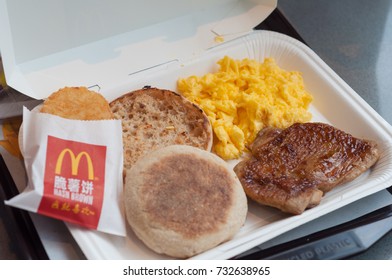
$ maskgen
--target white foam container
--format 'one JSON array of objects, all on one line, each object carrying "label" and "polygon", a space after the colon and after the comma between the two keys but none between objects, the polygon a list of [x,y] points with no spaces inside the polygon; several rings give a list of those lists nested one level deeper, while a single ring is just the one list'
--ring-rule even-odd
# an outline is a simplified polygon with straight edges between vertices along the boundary
[{"label": "white foam container", "polygon": [[[194,259],[228,259],[301,225],[344,206],[352,202],[391,186],[392,182],[392,127],[381,117],[329,67],[309,47],[294,39],[278,33],[266,31],[252,31],[241,28],[233,33],[221,31],[230,25],[230,20],[212,20],[208,17],[201,25],[185,30],[183,34],[172,33],[174,37],[162,37],[150,26],[142,32],[138,30],[103,39],[18,64],[21,58],[16,56],[9,58],[11,44],[9,40],[1,45],[2,54],[7,54],[6,64],[7,80],[10,85],[35,98],[44,98],[52,91],[66,85],[99,85],[98,89],[110,100],[128,91],[140,88],[146,85],[175,90],[178,78],[194,75],[200,75],[217,70],[216,61],[226,55],[236,59],[249,58],[261,61],[266,57],[273,57],[279,66],[287,70],[294,70],[302,72],[306,87],[315,97],[310,109],[313,115],[312,121],[320,121],[329,123],[358,137],[376,140],[380,144],[381,157],[377,164],[354,181],[340,186],[326,194],[319,205],[297,216],[286,215],[277,210],[249,202],[249,211],[245,225],[233,239],[194,257]],[[166,259],[167,257],[155,254],[136,238],[130,229],[126,238],[106,234],[67,224],[71,233],[88,259]],[[276,1],[228,1],[239,9],[231,9],[234,21],[256,16],[253,11],[257,10],[266,16],[276,7]],[[180,22],[184,23],[202,14],[190,13],[195,16],[168,19],[163,26],[175,26]],[[0,0],[0,19],[4,14],[3,8],[21,0]],[[217,34],[224,35],[225,42],[217,46],[214,40]],[[224,6],[222,1],[217,0],[212,2],[218,13]],[[147,40],[140,44],[136,39],[138,35]],[[158,51],[162,47],[162,52],[151,57],[151,51]],[[194,37],[186,37],[188,30],[193,30]],[[202,1],[198,8],[202,11],[207,5]],[[55,0],[55,4],[64,3],[66,1]],[[254,18],[247,22],[259,23]],[[167,44],[169,38],[176,44]],[[209,32],[215,28],[221,32]],[[5,27],[0,25],[0,31],[4,31]],[[87,53],[94,50],[94,55]],[[69,73],[70,69],[76,73]]]}]

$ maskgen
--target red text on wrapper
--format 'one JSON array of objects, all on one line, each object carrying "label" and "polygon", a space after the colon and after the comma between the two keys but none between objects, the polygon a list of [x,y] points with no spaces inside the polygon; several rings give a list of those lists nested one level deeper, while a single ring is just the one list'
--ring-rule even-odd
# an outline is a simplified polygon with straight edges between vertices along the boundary
[{"label": "red text on wrapper", "polygon": [[51,136],[48,136],[44,180],[44,193],[37,212],[42,214],[95,229],[97,228],[102,208],[104,192],[105,176],[106,146],[102,146],[62,139]]}]

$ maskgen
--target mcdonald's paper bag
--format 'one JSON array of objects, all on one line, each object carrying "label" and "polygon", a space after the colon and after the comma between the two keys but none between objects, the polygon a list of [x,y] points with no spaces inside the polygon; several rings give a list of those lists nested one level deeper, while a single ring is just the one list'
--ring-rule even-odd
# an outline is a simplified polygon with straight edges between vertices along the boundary
[{"label": "mcdonald's paper bag", "polygon": [[22,130],[21,147],[28,178],[27,188],[22,192],[5,203],[8,205],[34,212],[100,231],[122,236],[126,235],[125,221],[122,203],[123,180],[122,175],[123,161],[121,120],[113,120],[81,121],[65,119],[54,115],[35,112],[24,108]]}]

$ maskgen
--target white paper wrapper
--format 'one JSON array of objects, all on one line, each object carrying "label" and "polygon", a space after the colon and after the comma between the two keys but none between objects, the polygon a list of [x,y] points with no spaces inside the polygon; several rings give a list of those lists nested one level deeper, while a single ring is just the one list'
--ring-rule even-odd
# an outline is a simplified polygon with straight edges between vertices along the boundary
[{"label": "white paper wrapper", "polygon": [[122,129],[120,120],[79,121],[66,119],[57,116],[30,111],[24,107],[21,145],[28,177],[27,187],[22,193],[5,202],[8,205],[49,216],[92,229],[116,235],[125,236],[126,230],[122,199],[123,183],[122,175],[123,161]]}]

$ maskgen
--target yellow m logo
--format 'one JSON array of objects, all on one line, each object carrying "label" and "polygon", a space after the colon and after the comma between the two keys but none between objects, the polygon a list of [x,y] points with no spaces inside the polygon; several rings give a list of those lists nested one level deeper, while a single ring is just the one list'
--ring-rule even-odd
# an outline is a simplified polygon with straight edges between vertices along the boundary
[{"label": "yellow m logo", "polygon": [[92,162],[90,155],[86,152],[80,152],[75,158],[75,155],[72,150],[71,150],[67,148],[60,153],[56,163],[55,169],[55,173],[57,174],[61,174],[62,166],[63,161],[66,154],[69,154],[71,161],[71,174],[75,176],[77,175],[80,161],[83,156],[86,158],[88,170],[88,179],[93,181],[94,177],[94,172]]}]

